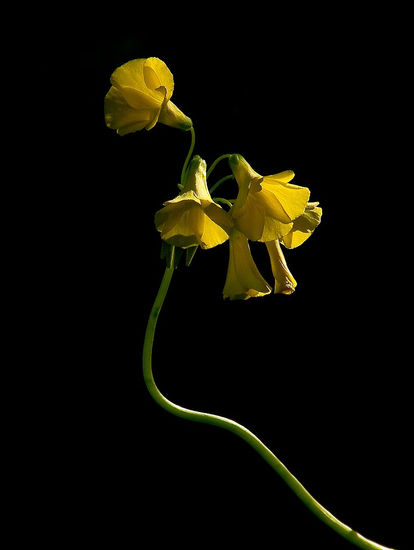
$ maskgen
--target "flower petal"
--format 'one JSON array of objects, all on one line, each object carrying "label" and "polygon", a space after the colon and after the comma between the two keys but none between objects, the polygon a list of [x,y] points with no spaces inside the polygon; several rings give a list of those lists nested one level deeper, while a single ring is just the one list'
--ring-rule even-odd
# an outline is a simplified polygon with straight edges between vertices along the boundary
[{"label": "flower petal", "polygon": [[201,244],[201,237],[204,231],[204,214],[200,205],[193,201],[189,200],[175,202],[171,201],[162,209],[155,214],[155,224],[158,230],[161,234],[162,239],[171,244],[183,248],[187,248]]},{"label": "flower petal", "polygon": [[159,104],[160,100],[160,92],[148,87],[144,75],[144,67],[147,60],[145,59],[135,59],[125,63],[116,69],[111,76],[111,81],[112,85],[125,93],[132,102],[134,107],[136,107],[135,100],[132,90],[139,93],[142,101],[144,101],[143,97],[146,97],[145,101],[149,102],[151,99]]},{"label": "flower petal", "polygon": [[205,212],[210,219],[225,230],[230,231],[234,228],[234,223],[229,213],[224,210],[221,206],[215,203],[212,203],[204,207]]},{"label": "flower petal", "polygon": [[288,224],[282,223],[275,219],[269,216],[265,216],[263,229],[261,237],[258,241],[265,242],[283,238],[283,237],[289,233],[293,226],[293,222]]},{"label": "flower petal", "polygon": [[271,178],[284,183],[288,183],[289,182],[294,178],[295,174],[292,170],[287,170],[267,177]]},{"label": "flower petal", "polygon": [[270,257],[272,272],[275,279],[274,293],[291,294],[295,291],[297,284],[288,268],[278,240],[269,242],[265,243]]},{"label": "flower petal", "polygon": [[237,201],[230,211],[230,213],[238,230],[242,232],[249,240],[256,241],[262,238],[265,220],[265,212],[263,206],[260,202],[255,200],[256,194],[249,194],[246,199],[242,207],[237,208],[236,205]]},{"label": "flower petal", "polygon": [[204,215],[204,229],[201,235],[200,240],[200,244],[201,248],[206,249],[212,248],[225,242],[229,237],[228,233],[225,231],[211,219],[206,215]]},{"label": "flower petal", "polygon": [[[288,221],[292,221],[301,215],[304,211],[310,195],[309,189],[288,183],[285,183],[277,179],[273,176],[265,176],[262,185],[263,189],[272,193],[279,203],[287,217]],[[282,218],[280,221],[284,221]]]},{"label": "flower petal", "polygon": [[149,88],[155,90],[161,86],[165,87],[166,91],[166,102],[171,98],[174,88],[174,81],[172,73],[161,59],[154,57],[150,57],[145,60],[143,72],[145,81]]},{"label": "flower petal", "polygon": [[146,127],[146,126],[154,116],[154,111],[149,109],[134,109],[128,104],[122,94],[118,89],[111,87],[105,98],[104,107],[105,121],[108,127],[112,129],[116,129],[120,135],[124,135],[128,133],[138,131]]},{"label": "flower petal", "polygon": [[296,248],[308,239],[320,222],[322,214],[322,209],[318,207],[318,203],[308,203],[304,213],[294,221],[290,232],[282,238],[282,242],[288,249]]},{"label": "flower petal", "polygon": [[271,293],[271,288],[261,275],[252,257],[246,236],[236,230],[230,235],[230,251],[228,268],[225,285],[223,291],[224,298],[230,298],[230,300],[241,299],[247,300],[251,297],[258,297]]}]

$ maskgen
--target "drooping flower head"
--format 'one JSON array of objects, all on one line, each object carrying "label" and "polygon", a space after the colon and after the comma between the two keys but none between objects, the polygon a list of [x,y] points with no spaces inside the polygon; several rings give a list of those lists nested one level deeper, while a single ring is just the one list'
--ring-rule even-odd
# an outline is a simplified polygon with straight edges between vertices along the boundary
[{"label": "drooping flower head", "polygon": [[239,188],[238,194],[230,213],[235,225],[235,229],[230,240],[230,256],[224,295],[234,299],[244,299],[254,296],[262,296],[268,293],[262,289],[271,288],[260,274],[251,255],[248,240],[265,242],[268,251],[274,280],[274,293],[290,294],[294,292],[297,284],[287,265],[280,242],[288,248],[294,248],[300,245],[309,237],[320,222],[322,212],[317,203],[308,203],[310,192],[307,188],[291,184],[294,174],[291,170],[264,177],[257,173],[253,169],[241,155],[230,155],[229,163]]},{"label": "drooping flower head", "polygon": [[192,121],[170,101],[174,87],[173,75],[163,61],[155,57],[144,59],[137,59],[129,61],[117,68],[111,76],[111,87],[106,96],[104,105],[105,119],[107,126],[112,129],[116,129],[119,134],[123,135],[144,129],[151,130],[158,122],[184,130],[192,128]]},{"label": "drooping flower head", "polygon": [[175,198],[164,203],[164,207],[155,214],[155,224],[163,240],[172,245],[183,248],[187,248],[199,245],[204,249],[212,248],[226,241],[233,226],[233,222],[229,214],[213,201],[207,188],[206,175],[206,162],[196,155],[189,164],[186,181],[180,194]]},{"label": "drooping flower head", "polygon": [[230,155],[229,163],[239,188],[238,196],[231,210],[231,215],[237,228],[247,236],[249,240],[263,242],[280,239],[292,229],[294,220],[304,213],[310,194],[309,189],[288,183],[294,178],[294,173],[290,170],[264,177],[255,172],[241,155]]}]

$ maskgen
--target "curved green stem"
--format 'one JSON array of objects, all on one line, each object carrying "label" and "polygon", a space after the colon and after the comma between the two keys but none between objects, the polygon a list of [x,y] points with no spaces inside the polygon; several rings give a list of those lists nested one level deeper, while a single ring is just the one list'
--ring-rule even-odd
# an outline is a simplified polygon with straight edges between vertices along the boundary
[{"label": "curved green stem", "polygon": [[159,314],[168,290],[174,269],[167,266],[161,284],[149,316],[145,337],[143,351],[143,373],[145,382],[149,392],[155,401],[163,408],[174,415],[192,421],[209,424],[223,428],[237,435],[247,442],[279,475],[310,510],[322,521],[350,542],[362,549],[375,550],[391,550],[364,537],[337,519],[311,496],[303,486],[289,471],[279,459],[251,432],[241,425],[227,418],[215,415],[187,409],[173,403],[162,395],[155,383],[152,371],[152,352],[155,330]]},{"label": "curved green stem", "polygon": [[233,205],[233,203],[229,200],[224,198],[218,197],[213,197],[213,201],[217,203],[221,203],[226,205],[230,207],[230,209]]},{"label": "curved green stem", "polygon": [[215,190],[223,183],[231,179],[234,179],[234,177],[231,173],[230,175],[225,176],[217,181],[211,188],[209,191],[210,191],[210,194]]},{"label": "curved green stem", "polygon": [[230,154],[223,154],[214,161],[208,170],[206,175],[208,179],[209,176],[216,166],[220,161],[230,157],[232,155]]},{"label": "curved green stem", "polygon": [[195,143],[195,132],[193,127],[192,125],[190,129],[191,133],[191,141],[190,148],[189,150],[182,169],[181,176],[181,185],[185,185],[185,180],[187,168],[189,162],[194,149]]}]

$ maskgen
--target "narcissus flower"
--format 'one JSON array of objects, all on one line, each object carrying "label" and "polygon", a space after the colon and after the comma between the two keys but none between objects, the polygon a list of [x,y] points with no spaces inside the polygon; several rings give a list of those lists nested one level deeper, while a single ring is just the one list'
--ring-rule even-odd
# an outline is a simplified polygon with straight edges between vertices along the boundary
[{"label": "narcissus flower", "polygon": [[297,284],[290,271],[289,270],[278,239],[265,243],[270,257],[272,271],[275,281],[274,293],[291,294],[293,293]]},{"label": "narcissus flower", "polygon": [[303,214],[294,221],[292,228],[287,235],[283,236],[281,241],[285,247],[291,249],[297,247],[307,240],[321,221],[322,209],[318,206],[319,202],[311,202],[313,203],[308,203]]},{"label": "narcissus flower", "polygon": [[145,59],[137,59],[129,61],[116,69],[111,76],[111,87],[106,96],[104,107],[106,124],[109,128],[114,129],[121,135],[144,129],[151,130],[158,122],[184,130],[192,128],[192,121],[170,101],[173,92],[174,84],[173,75],[163,61],[155,57]]},{"label": "narcissus flower", "polygon": [[230,251],[227,275],[223,292],[223,297],[231,300],[240,299],[246,300],[252,297],[256,297],[263,296],[270,293],[272,289],[262,276],[259,271],[252,257],[247,237],[236,229],[231,232],[229,243],[230,247]]},{"label": "narcissus flower", "polygon": [[294,178],[294,173],[290,170],[264,177],[255,172],[241,155],[230,155],[229,163],[239,188],[238,196],[230,212],[236,227],[251,240],[264,242],[280,239],[289,233],[293,227],[293,221],[304,213],[310,194],[309,189],[288,183]]},{"label": "narcissus flower", "polygon": [[155,214],[155,224],[163,240],[177,247],[186,248],[199,245],[204,249],[209,249],[226,241],[229,237],[228,232],[232,229],[234,224],[229,214],[213,201],[208,190],[206,179],[206,162],[198,156],[194,156],[190,163],[185,184],[180,194],[175,198],[164,203],[164,207]]}]

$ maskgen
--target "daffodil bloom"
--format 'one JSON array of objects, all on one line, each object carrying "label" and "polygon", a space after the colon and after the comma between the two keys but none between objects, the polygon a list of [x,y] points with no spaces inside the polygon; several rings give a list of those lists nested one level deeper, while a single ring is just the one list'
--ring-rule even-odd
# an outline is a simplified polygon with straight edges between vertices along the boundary
[{"label": "daffodil bloom", "polygon": [[192,121],[170,101],[174,87],[173,75],[163,61],[155,57],[145,59],[137,59],[129,61],[116,69],[111,76],[111,87],[106,96],[104,107],[106,125],[112,129],[116,129],[119,134],[123,135],[144,129],[151,130],[158,122],[187,131],[192,127]]},{"label": "daffodil bloom", "polygon": [[233,222],[229,214],[213,201],[207,188],[206,175],[206,162],[198,156],[194,156],[190,163],[185,184],[180,194],[175,198],[164,203],[164,207],[155,214],[155,224],[163,240],[178,247],[185,248],[199,245],[204,249],[209,249],[226,241],[233,226]]},{"label": "daffodil bloom", "polygon": [[270,257],[272,272],[275,280],[274,293],[291,294],[295,291],[297,284],[294,278],[288,268],[285,258],[278,240],[276,240],[265,243]]},{"label": "daffodil bloom", "polygon": [[313,203],[308,203],[303,214],[294,221],[292,228],[287,235],[283,236],[281,240],[285,247],[291,249],[297,247],[307,240],[321,221],[322,209],[318,206],[319,202],[311,202]]},{"label": "daffodil bloom", "polygon": [[245,300],[250,298],[263,296],[270,293],[272,289],[260,273],[252,257],[247,237],[236,229],[231,232],[229,242],[230,250],[228,267],[226,279],[223,291],[224,298],[230,298],[230,300],[240,299]]},{"label": "daffodil bloom", "polygon": [[264,177],[255,172],[241,155],[230,155],[229,163],[239,188],[238,196],[230,212],[236,227],[251,240],[264,242],[280,239],[289,233],[293,227],[293,221],[304,213],[310,194],[309,189],[289,183],[293,178],[295,174],[290,170]]}]

